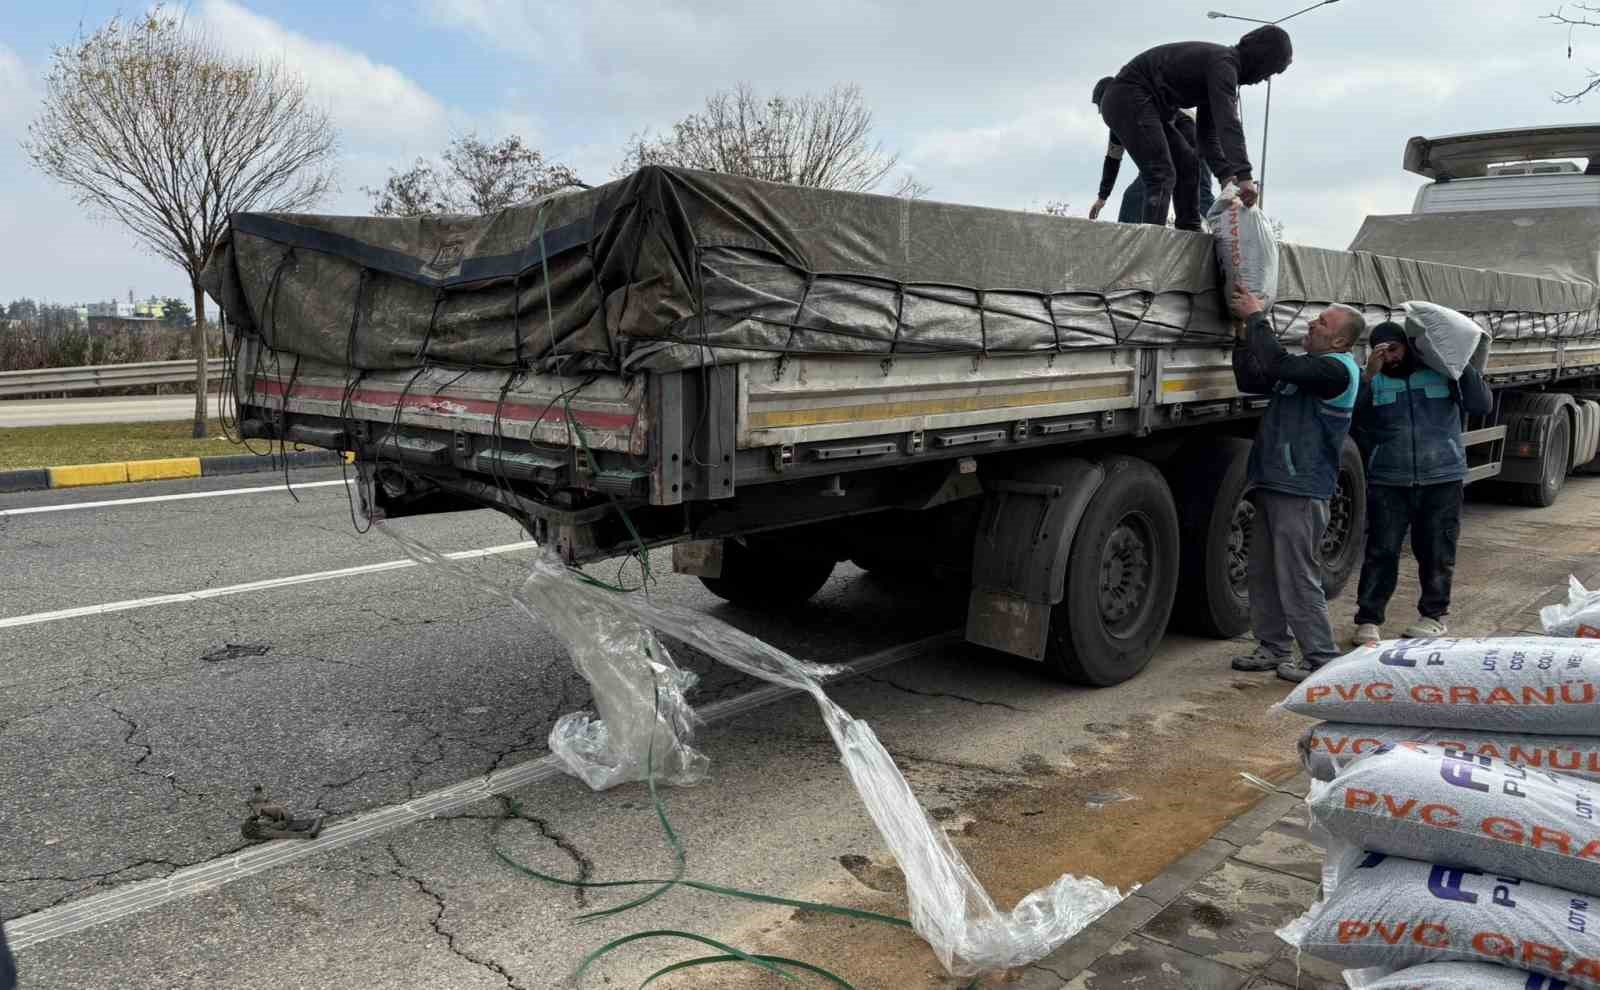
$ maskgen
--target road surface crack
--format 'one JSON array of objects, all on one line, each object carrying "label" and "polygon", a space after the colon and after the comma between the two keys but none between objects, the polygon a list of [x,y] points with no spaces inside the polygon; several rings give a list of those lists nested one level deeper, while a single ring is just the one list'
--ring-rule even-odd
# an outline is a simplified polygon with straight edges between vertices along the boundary
[{"label": "road surface crack", "polygon": [[430,924],[434,932],[445,940],[447,949],[455,955],[475,965],[488,970],[500,976],[511,990],[528,990],[520,984],[499,964],[491,959],[480,958],[458,945],[455,934],[443,926],[443,919],[446,909],[446,902],[444,896],[429,886],[426,881],[412,873],[391,842],[386,845],[387,850],[396,865],[390,872],[393,877],[408,882],[434,902],[435,908]]},{"label": "road surface crack", "polygon": [[1015,712],[1024,713],[1028,710],[1004,702],[984,700],[947,692],[924,691],[904,686],[885,677],[875,676],[871,674],[863,675],[866,680],[885,685],[902,692],[922,697],[951,699],[975,705],[1001,707]]},{"label": "road surface crack", "polygon": [[135,742],[134,737],[143,731],[139,723],[124,712],[112,705],[102,702],[103,706],[125,724],[128,730],[122,741],[123,745],[143,750],[131,768],[136,773],[163,781],[174,798],[181,794],[190,798],[204,799],[209,795],[193,791],[177,782],[175,770],[169,769],[164,772],[146,767],[146,763],[153,755],[153,747],[147,742]]},{"label": "road surface crack", "polygon": [[[554,828],[548,821],[526,813],[520,806],[503,796],[497,796],[504,808],[507,816],[521,819],[535,826],[542,837],[549,841],[568,856],[578,867],[578,882],[587,882],[593,876],[593,862],[584,854],[565,835]],[[576,905],[581,908],[587,907],[586,891],[582,886],[574,888]]]}]

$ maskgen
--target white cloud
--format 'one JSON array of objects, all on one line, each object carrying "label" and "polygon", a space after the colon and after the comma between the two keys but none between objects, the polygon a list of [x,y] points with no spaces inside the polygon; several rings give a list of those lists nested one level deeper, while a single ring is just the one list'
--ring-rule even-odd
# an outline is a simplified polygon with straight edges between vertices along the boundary
[{"label": "white cloud", "polygon": [[421,135],[443,135],[446,131],[447,112],[439,100],[399,70],[344,46],[304,36],[231,0],[204,0],[193,17],[216,41],[231,50],[248,55],[279,58],[304,79],[313,98],[326,107],[336,125],[348,134],[367,139],[413,139]]},{"label": "white cloud", "polygon": [[959,129],[938,129],[916,136],[906,156],[907,167],[924,169],[933,168],[968,169],[1019,156],[1035,156],[1063,150],[1097,146],[1104,143],[1106,127],[1092,106],[1078,107],[1078,100],[1068,105],[1062,96],[1029,102],[1044,103],[1043,107],[996,123]]}]

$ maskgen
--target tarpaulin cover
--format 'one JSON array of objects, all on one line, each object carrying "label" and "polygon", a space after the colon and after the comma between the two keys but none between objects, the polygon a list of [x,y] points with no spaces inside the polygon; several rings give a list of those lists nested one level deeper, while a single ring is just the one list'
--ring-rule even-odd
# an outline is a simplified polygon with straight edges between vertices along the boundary
[{"label": "tarpaulin cover", "polygon": [[[704,172],[652,167],[591,190],[557,195],[482,217],[379,218],[237,213],[201,279],[239,331],[259,336],[273,350],[364,370],[400,370],[430,364],[496,368],[662,370],[800,354],[1020,353],[1127,345],[1223,342],[1232,334],[1219,297],[1211,236],[1172,230],[795,186]],[[1596,334],[1596,286],[1567,276],[1595,271],[1597,236],[1579,245],[1589,261],[1530,275],[1283,244],[1274,321],[1284,339],[1298,340],[1308,322],[1332,301],[1360,307],[1373,319],[1390,318],[1405,300],[1433,301],[1472,316],[1496,337]]]}]

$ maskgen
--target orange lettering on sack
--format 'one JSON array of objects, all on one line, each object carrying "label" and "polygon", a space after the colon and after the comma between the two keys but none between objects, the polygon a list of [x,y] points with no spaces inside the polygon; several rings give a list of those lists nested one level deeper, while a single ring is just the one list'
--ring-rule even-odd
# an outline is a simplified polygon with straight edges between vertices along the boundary
[{"label": "orange lettering on sack", "polygon": [[1430,685],[1417,685],[1411,688],[1410,693],[1413,700],[1425,704],[1437,704],[1444,702],[1444,695],[1440,688]]},{"label": "orange lettering on sack", "polygon": [[1347,788],[1345,794],[1345,809],[1352,809],[1375,806],[1378,802],[1378,795],[1374,792],[1357,788]]},{"label": "orange lettering on sack", "polygon": [[[1441,949],[1449,947],[1450,943],[1447,930],[1439,923],[1422,923],[1415,928],[1413,936],[1414,941],[1428,948]],[[1430,938],[1427,933],[1431,930],[1437,932],[1437,935]]]},{"label": "orange lettering on sack", "polygon": [[1477,688],[1469,685],[1452,685],[1449,690],[1449,704],[1474,705],[1480,704],[1478,690]]},{"label": "orange lettering on sack", "polygon": [[1380,937],[1387,945],[1397,945],[1404,937],[1408,928],[1408,922],[1399,922],[1396,928],[1391,931],[1382,921],[1375,923],[1375,927]]},{"label": "orange lettering on sack", "polygon": [[1393,795],[1384,794],[1383,799],[1386,809],[1392,818],[1405,819],[1418,801],[1414,798],[1402,802],[1397,802]]},{"label": "orange lettering on sack", "polygon": [[1507,937],[1499,933],[1491,932],[1478,932],[1471,939],[1472,948],[1481,955],[1503,959],[1512,959],[1515,955],[1515,943]]},{"label": "orange lettering on sack", "polygon": [[1542,968],[1547,971],[1559,973],[1563,970],[1567,953],[1563,950],[1557,947],[1534,942],[1525,941],[1522,946],[1521,961],[1525,966]]},{"label": "orange lettering on sack", "polygon": [[1365,693],[1367,700],[1377,702],[1387,702],[1393,699],[1393,690],[1392,685],[1386,682],[1374,682],[1366,686]]},{"label": "orange lettering on sack", "polygon": [[1522,845],[1524,834],[1521,824],[1513,820],[1497,817],[1491,817],[1483,820],[1480,827],[1483,832],[1495,839],[1513,844]]},{"label": "orange lettering on sack", "polygon": [[1370,932],[1370,926],[1364,922],[1352,920],[1339,921],[1337,928],[1337,941],[1341,944],[1347,944],[1365,938]]},{"label": "orange lettering on sack", "polygon": [[1460,825],[1460,813],[1451,806],[1440,804],[1431,804],[1423,807],[1419,813],[1421,820],[1428,825],[1446,829],[1457,829]]},{"label": "orange lettering on sack", "polygon": [[1307,703],[1315,703],[1323,699],[1333,692],[1330,687],[1320,685],[1306,689],[1305,694],[1305,699]]},{"label": "orange lettering on sack", "polygon": [[1504,687],[1497,687],[1490,691],[1484,703],[1487,704],[1517,704],[1517,699],[1509,690]]},{"label": "orange lettering on sack", "polygon": [[1600,838],[1589,842],[1578,854],[1576,858],[1592,860],[1600,862]]},{"label": "orange lettering on sack", "polygon": [[1561,855],[1571,856],[1571,837],[1566,833],[1536,825],[1532,830],[1531,847],[1535,849],[1544,849],[1547,844],[1554,847]]}]

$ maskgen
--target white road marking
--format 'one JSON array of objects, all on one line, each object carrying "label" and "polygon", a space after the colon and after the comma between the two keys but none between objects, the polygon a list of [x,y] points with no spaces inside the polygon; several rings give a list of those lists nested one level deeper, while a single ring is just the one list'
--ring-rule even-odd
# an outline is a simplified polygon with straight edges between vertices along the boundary
[{"label": "white road marking", "polygon": [[[446,815],[493,796],[557,777],[562,771],[560,762],[552,755],[449,786],[404,803],[376,809],[329,826],[314,840],[281,840],[258,845],[229,856],[181,869],[166,877],[131,882],[107,892],[71,901],[7,922],[7,938],[16,950],[97,926],[318,854],[341,848],[424,818]],[[925,653],[958,640],[956,633],[946,633],[865,656],[840,666],[840,671],[829,681],[866,673]],[[797,693],[794,689],[771,685],[699,709],[704,724],[723,721]]]},{"label": "white road marking", "polygon": [[[286,487],[281,484],[265,486],[163,495],[25,507],[0,510],[0,517],[25,515],[138,504],[153,503],[277,491],[283,491]],[[351,484],[353,479],[292,484],[293,489],[302,489]]]},{"label": "white road marking", "polygon": [[[32,625],[55,621],[229,596],[284,587],[339,579],[345,577],[398,570],[418,566],[418,562],[411,559],[401,559],[381,563],[356,566],[186,592],[9,617],[0,619],[0,629]],[[446,559],[463,560],[504,554],[537,547],[532,540],[515,543],[445,554]]]}]

